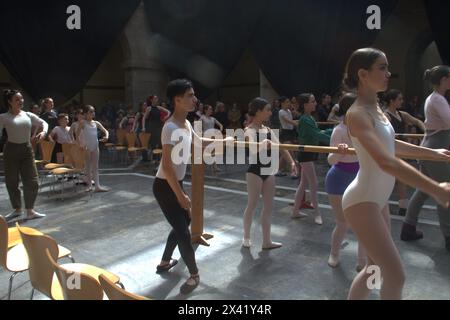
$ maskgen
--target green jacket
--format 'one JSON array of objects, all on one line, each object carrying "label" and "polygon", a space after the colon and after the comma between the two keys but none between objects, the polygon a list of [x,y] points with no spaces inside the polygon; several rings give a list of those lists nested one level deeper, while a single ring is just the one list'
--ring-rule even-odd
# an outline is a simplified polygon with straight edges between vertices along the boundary
[{"label": "green jacket", "polygon": [[309,115],[301,115],[297,129],[299,140],[300,145],[308,145],[315,146],[319,145],[319,142],[329,145],[330,143],[331,136],[333,129],[321,130],[319,129],[315,120]]}]

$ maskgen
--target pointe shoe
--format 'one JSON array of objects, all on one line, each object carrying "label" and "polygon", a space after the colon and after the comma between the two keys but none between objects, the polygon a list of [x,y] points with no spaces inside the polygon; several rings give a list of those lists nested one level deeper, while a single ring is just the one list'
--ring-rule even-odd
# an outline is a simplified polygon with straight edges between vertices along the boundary
[{"label": "pointe shoe", "polygon": [[268,245],[263,245],[262,248],[264,250],[270,250],[280,248],[282,247],[282,243],[272,242]]},{"label": "pointe shoe", "polygon": [[317,216],[316,216],[314,220],[317,225],[323,225],[323,221],[321,216],[319,215]]},{"label": "pointe shoe", "polygon": [[246,239],[244,238],[242,242],[242,246],[246,248],[250,248],[252,245],[251,241],[250,239]]},{"label": "pointe shoe", "polygon": [[328,265],[332,268],[336,268],[339,264],[339,260],[338,257],[336,257],[330,254],[328,261]]}]

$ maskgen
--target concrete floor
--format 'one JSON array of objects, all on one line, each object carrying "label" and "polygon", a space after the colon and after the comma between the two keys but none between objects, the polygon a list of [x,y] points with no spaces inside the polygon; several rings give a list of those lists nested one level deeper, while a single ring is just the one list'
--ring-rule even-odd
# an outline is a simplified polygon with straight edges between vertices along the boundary
[{"label": "concrete floor", "polygon": [[[118,169],[116,164],[102,166],[117,168],[112,170],[102,170],[101,183],[112,188],[111,192],[90,196],[82,192],[72,194],[63,201],[48,192],[48,187],[43,188],[38,198],[36,209],[48,215],[44,219],[26,222],[22,225],[36,228],[56,239],[58,243],[71,249],[77,262],[93,264],[118,274],[128,291],[157,299],[222,300],[338,300],[346,298],[352,280],[356,274],[356,239],[351,233],[343,246],[340,266],[335,269],[328,268],[327,261],[330,248],[330,237],[334,224],[326,196],[323,192],[323,178],[327,169],[323,160],[317,167],[321,192],[319,197],[324,223],[323,227],[315,225],[312,218],[299,221],[290,219],[291,208],[289,204],[294,197],[296,181],[286,178],[277,178],[277,195],[272,223],[272,239],[283,243],[283,248],[267,252],[261,250],[261,233],[258,219],[260,206],[255,217],[252,231],[253,247],[249,250],[241,247],[242,231],[242,215],[246,205],[245,166],[222,167],[222,172],[216,177],[205,179],[205,231],[214,234],[210,247],[196,246],[196,255],[201,276],[201,285],[191,295],[180,295],[179,288],[188,276],[187,268],[182,261],[167,275],[158,275],[154,271],[161,257],[169,227],[153,197],[152,188],[154,170],[145,165]],[[400,217],[392,216],[392,233],[403,260],[407,276],[404,294],[404,299],[450,299],[450,254],[446,251],[432,203],[428,203],[423,211],[421,228],[425,234],[425,238],[417,243],[404,243],[399,240],[401,221]],[[27,272],[16,277],[14,285],[13,299],[28,299],[31,288]],[[0,174],[0,214],[5,215],[11,211],[3,176]],[[0,298],[6,299],[9,274],[2,270],[0,274]],[[369,298],[377,299],[379,293],[375,290]],[[47,299],[43,295],[37,294],[34,299]],[[185,189],[190,193],[190,186],[188,182]],[[177,250],[174,257],[180,258]]]}]

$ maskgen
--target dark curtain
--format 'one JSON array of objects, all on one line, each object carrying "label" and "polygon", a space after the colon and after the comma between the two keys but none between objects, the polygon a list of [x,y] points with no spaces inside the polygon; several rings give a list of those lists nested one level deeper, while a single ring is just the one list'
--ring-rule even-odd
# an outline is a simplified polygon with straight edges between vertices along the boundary
[{"label": "dark curtain", "polygon": [[[0,60],[29,95],[36,99],[46,96],[51,96],[55,98],[57,104],[61,104],[74,96],[81,90],[97,68],[115,42],[126,23],[136,9],[140,0],[56,0],[36,1],[14,0],[16,1],[0,0]],[[78,5],[81,10],[81,30],[68,30],[66,22],[70,15],[65,12],[70,5]]]},{"label": "dark curtain", "polygon": [[366,23],[369,16],[366,12],[368,7],[374,4],[380,6],[384,22],[398,2],[394,0],[377,1],[361,0],[356,1],[340,0],[280,0],[270,0],[267,6],[266,11],[251,43],[251,48],[261,69],[276,91],[284,95],[293,96],[303,92],[310,92],[318,94],[326,92],[333,93],[339,89],[346,62],[352,52],[358,48],[371,46],[378,32],[377,30],[368,30]]},{"label": "dark curtain", "polygon": [[424,2],[429,20],[432,30],[433,35],[440,53],[441,57],[445,64],[450,65],[450,22],[449,18],[450,10],[450,1],[446,0],[425,0]]},{"label": "dark curtain", "polygon": [[146,10],[152,31],[154,34],[151,40],[154,58],[159,59],[167,67],[171,78],[186,77],[194,81],[197,96],[204,99],[215,89],[220,86],[238,62],[246,48],[265,7],[267,0],[194,0],[190,1],[168,0],[144,0]]}]

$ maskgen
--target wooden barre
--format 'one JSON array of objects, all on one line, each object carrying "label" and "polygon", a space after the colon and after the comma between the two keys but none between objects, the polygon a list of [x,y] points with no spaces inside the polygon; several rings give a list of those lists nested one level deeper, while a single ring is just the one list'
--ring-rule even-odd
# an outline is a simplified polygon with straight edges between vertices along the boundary
[{"label": "wooden barre", "polygon": [[396,134],[396,136],[403,137],[419,138],[423,138],[426,136],[423,134]]},{"label": "wooden barre", "polygon": [[[205,187],[204,183],[205,169],[204,163],[192,165],[192,208],[191,215],[192,219],[191,230],[192,242],[202,245],[209,246],[208,240],[212,238],[212,234],[204,232],[204,193]],[[281,150],[300,151],[306,152],[329,153],[337,153],[339,148],[330,147],[293,145],[281,144],[279,146]],[[258,144],[254,142],[235,141],[234,143],[236,147],[241,147],[246,148],[253,144]],[[416,160],[420,160],[443,161],[439,159],[421,157],[420,159],[412,159]],[[356,154],[354,149],[349,149],[348,154]],[[408,157],[397,154],[398,157],[408,159]]]},{"label": "wooden barre", "polygon": [[[278,146],[280,150],[295,151],[299,152],[316,153],[322,153],[326,154],[335,153],[339,153],[339,149],[335,147],[310,146],[304,145],[280,144]],[[396,156],[400,158],[411,160],[421,160],[434,161],[445,162],[445,160],[433,157],[419,156],[421,157],[414,156],[414,157],[407,155],[402,154],[397,152]],[[259,145],[255,142],[236,141],[234,142],[237,147],[246,148],[250,147],[252,145]],[[356,155],[356,152],[354,148],[349,148],[346,154],[351,155]],[[446,162],[450,162],[450,159],[446,161]]]},{"label": "wooden barre", "polygon": [[335,121],[337,122],[332,121],[334,122],[316,122],[318,126],[319,125],[336,125],[340,123],[340,122]]}]

